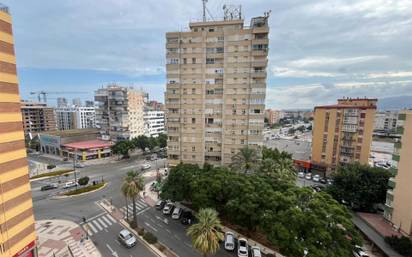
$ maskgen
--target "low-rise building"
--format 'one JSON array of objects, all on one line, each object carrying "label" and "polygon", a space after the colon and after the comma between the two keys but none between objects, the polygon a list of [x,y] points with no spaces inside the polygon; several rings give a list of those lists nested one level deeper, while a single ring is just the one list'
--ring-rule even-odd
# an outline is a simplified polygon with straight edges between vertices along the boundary
[{"label": "low-rise building", "polygon": [[70,106],[72,107],[57,107],[55,110],[57,125],[58,129],[60,130],[83,129],[88,128],[92,128],[96,127],[95,122],[96,116],[95,111],[95,107]]},{"label": "low-rise building", "polygon": [[412,110],[401,111],[398,117],[398,133],[402,135],[400,141],[395,144],[395,150],[393,156],[393,160],[396,164],[397,169],[396,173],[396,177],[390,179],[389,184],[390,189],[387,192],[386,202],[384,216],[388,220],[393,224],[393,226],[406,236],[412,236],[412,202],[411,198],[412,194],[412,169],[411,171],[412,164],[412,160],[411,156],[412,152]]},{"label": "low-rise building", "polygon": [[388,133],[395,132],[396,132],[398,116],[398,112],[395,112],[388,111],[384,112],[378,112],[375,114],[374,127],[374,131],[379,131]]},{"label": "low-rise building", "polygon": [[31,138],[36,135],[40,132],[47,131],[52,131],[56,130],[56,123],[54,115],[53,108],[52,107],[48,107],[46,103],[35,102],[25,101],[21,101],[21,108],[23,127],[26,138]]},{"label": "low-rise building", "polygon": [[266,109],[265,112],[265,117],[267,120],[269,125],[272,125],[280,122],[278,121],[285,116],[284,115],[283,111],[278,110]]},{"label": "low-rise building", "polygon": [[165,113],[162,111],[156,111],[148,110],[144,112],[145,131],[145,135],[149,137],[156,137],[160,134],[165,132]]}]

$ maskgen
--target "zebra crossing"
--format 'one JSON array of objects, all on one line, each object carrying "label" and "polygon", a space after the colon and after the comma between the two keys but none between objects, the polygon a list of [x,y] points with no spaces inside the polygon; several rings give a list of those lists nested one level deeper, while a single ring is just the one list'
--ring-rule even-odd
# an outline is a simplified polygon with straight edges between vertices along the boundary
[{"label": "zebra crossing", "polygon": [[[141,214],[142,213],[149,208],[150,208],[150,206],[142,200],[138,199],[140,200],[135,201],[136,205],[136,209],[137,215]],[[127,209],[128,211],[129,217],[133,215],[133,203],[131,203],[126,206],[124,206],[120,209],[121,211],[124,215],[125,217],[127,214]]]},{"label": "zebra crossing", "polygon": [[104,213],[104,214],[93,218],[87,221],[87,223],[83,224],[84,229],[86,230],[89,236],[91,236],[94,234],[96,234],[114,224],[114,223],[118,223],[110,214]]}]

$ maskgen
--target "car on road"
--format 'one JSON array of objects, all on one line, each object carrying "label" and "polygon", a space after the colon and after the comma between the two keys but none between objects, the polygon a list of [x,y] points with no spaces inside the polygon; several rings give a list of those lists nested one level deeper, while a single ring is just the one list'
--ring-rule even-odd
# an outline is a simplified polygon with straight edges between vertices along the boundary
[{"label": "car on road", "polygon": [[357,245],[356,244],[353,250],[353,256],[356,257],[369,257],[369,255],[365,252],[363,248]]},{"label": "car on road", "polygon": [[321,178],[319,181],[320,183],[325,184],[327,183],[327,180],[325,178]]},{"label": "car on road", "polygon": [[233,251],[235,248],[235,237],[233,233],[228,231],[228,232],[225,233],[224,245],[224,249],[229,251]]},{"label": "car on road", "polygon": [[314,191],[317,192],[321,192],[324,188],[324,186],[322,185],[313,185],[311,186]]},{"label": "car on road", "polygon": [[119,233],[118,237],[119,241],[124,245],[129,248],[130,248],[136,245],[136,239],[134,235],[129,231],[125,229],[124,229]]},{"label": "car on road", "polygon": [[67,189],[78,186],[79,184],[77,182],[73,181],[69,181],[68,183],[67,181],[63,187],[65,189]]},{"label": "car on road", "polygon": [[183,211],[182,215],[181,216],[181,223],[184,225],[190,225],[196,222],[196,218],[195,217],[192,213],[191,211]]},{"label": "car on road", "polygon": [[311,173],[308,173],[305,175],[305,179],[310,180],[312,179],[312,174]]},{"label": "car on road", "polygon": [[248,248],[248,244],[246,239],[245,238],[242,238],[238,239],[238,257],[248,257],[248,252],[249,252]]},{"label": "car on road", "polygon": [[327,185],[332,185],[333,183],[333,179],[329,178],[327,180]]},{"label": "car on road", "polygon": [[304,172],[298,172],[298,177],[300,178],[304,178],[305,176]]},{"label": "car on road", "polygon": [[151,168],[151,164],[149,163],[143,163],[141,166],[141,167],[143,170],[150,169]]},{"label": "car on road", "polygon": [[49,184],[45,185],[41,187],[41,191],[45,191],[55,189],[59,188],[58,187],[58,185],[56,184]]},{"label": "car on road", "polygon": [[182,212],[183,211],[182,208],[178,207],[176,207],[173,211],[172,215],[172,219],[178,220],[179,219],[180,219]]},{"label": "car on road", "polygon": [[166,203],[166,201],[162,200],[158,200],[156,203],[156,209],[158,210],[162,210],[164,207]]},{"label": "car on road", "polygon": [[315,182],[319,182],[320,180],[320,175],[317,174],[313,176],[313,181]]},{"label": "car on road", "polygon": [[252,257],[262,257],[261,251],[259,247],[258,246],[255,246],[251,247],[251,249]]},{"label": "car on road", "polygon": [[86,166],[84,164],[80,163],[76,163],[75,166],[75,168],[83,168]]},{"label": "car on road", "polygon": [[173,203],[169,203],[171,202],[167,203],[166,204],[163,209],[163,211],[162,211],[164,215],[170,215],[173,211],[174,207]]}]

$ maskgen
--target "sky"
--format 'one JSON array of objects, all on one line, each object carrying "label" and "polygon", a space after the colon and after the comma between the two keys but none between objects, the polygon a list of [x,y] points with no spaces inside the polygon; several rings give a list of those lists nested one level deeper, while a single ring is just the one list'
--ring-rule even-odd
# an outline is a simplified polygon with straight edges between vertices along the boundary
[{"label": "sky", "polygon": [[[379,98],[412,95],[412,0],[406,0],[286,0],[208,0],[207,7],[215,20],[223,16],[222,4],[241,4],[246,25],[250,23],[250,18],[261,15],[271,9],[269,57],[266,104],[267,108],[311,108],[316,105],[333,104],[339,97],[375,97]],[[152,99],[163,101],[165,86],[165,33],[169,31],[182,31],[187,29],[189,22],[201,19],[202,11],[202,0],[163,0],[151,1],[129,0],[73,0],[67,1],[45,0],[38,1],[20,0],[0,0],[9,7],[13,17],[13,26],[21,92],[24,99],[36,97],[29,92],[43,90],[55,92],[49,95],[50,103],[57,97],[92,99],[94,90],[111,82],[146,90]],[[74,91],[78,94],[67,94]]]}]

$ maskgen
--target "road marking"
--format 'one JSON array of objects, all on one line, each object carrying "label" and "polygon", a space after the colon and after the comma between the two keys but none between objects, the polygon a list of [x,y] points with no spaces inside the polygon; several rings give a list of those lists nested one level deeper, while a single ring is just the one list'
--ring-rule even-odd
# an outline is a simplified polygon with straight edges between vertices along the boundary
[{"label": "road marking", "polygon": [[137,213],[137,215],[139,215],[150,209],[150,207],[146,207],[148,208],[144,209]]},{"label": "road marking", "polygon": [[140,206],[138,207],[142,209],[146,207],[146,205],[143,205],[137,202],[136,201],[136,206]]},{"label": "road marking", "polygon": [[154,224],[155,222],[155,220],[151,218],[149,218]]},{"label": "road marking", "polygon": [[120,246],[121,246],[120,242],[117,240],[113,240]]},{"label": "road marking", "polygon": [[105,216],[100,217],[107,223],[108,223],[109,226],[113,224],[111,222],[107,217],[107,215]]},{"label": "road marking", "polygon": [[103,229],[100,225],[96,220],[92,220],[93,224],[97,226],[95,227],[97,227],[99,231],[103,230]]},{"label": "road marking", "polygon": [[168,229],[164,229],[169,233],[170,233],[172,232]]},{"label": "road marking", "polygon": [[87,227],[88,225],[91,229],[91,231],[92,229],[94,233],[97,233],[98,232],[96,228],[90,223],[86,224]]},{"label": "road marking", "polygon": [[117,251],[116,253],[114,250],[109,246],[111,245],[106,244],[107,248],[111,251],[111,253],[114,257],[118,257]]},{"label": "road marking", "polygon": [[192,246],[186,242],[183,243],[187,246],[187,247],[192,248]]},{"label": "road marking", "polygon": [[106,216],[114,223],[117,223],[117,221],[110,215]]},{"label": "road marking", "polygon": [[146,226],[147,226],[156,232],[159,231],[155,228],[150,224],[146,222],[144,222]]},{"label": "road marking", "polygon": [[107,226],[101,219],[97,219],[98,222],[103,225],[104,228],[107,228]]},{"label": "road marking", "polygon": [[156,219],[157,219],[161,220],[162,218],[157,215],[155,215]]},{"label": "road marking", "polygon": [[[92,220],[103,215],[107,213],[108,212],[105,212],[101,213],[87,219],[88,220]],[[88,222],[81,222],[80,225],[87,223]]]},{"label": "road marking", "polygon": [[179,239],[181,238],[176,235],[174,235],[175,238],[179,240],[181,240]]},{"label": "road marking", "polygon": [[157,227],[158,225],[161,229],[162,228],[164,227],[160,224],[157,224]]}]

